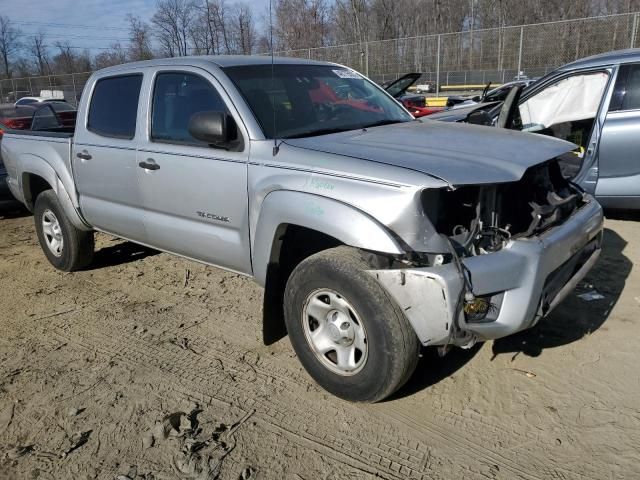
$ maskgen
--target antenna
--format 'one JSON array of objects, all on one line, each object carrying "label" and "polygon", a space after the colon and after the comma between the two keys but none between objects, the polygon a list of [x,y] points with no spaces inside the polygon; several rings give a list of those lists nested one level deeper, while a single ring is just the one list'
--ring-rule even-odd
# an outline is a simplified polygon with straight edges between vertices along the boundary
[{"label": "antenna", "polygon": [[[273,35],[273,29],[272,8],[273,0],[270,0],[269,3],[270,43],[271,65],[271,91],[274,92],[274,58]],[[279,149],[277,138],[276,117],[275,102],[272,94],[271,101],[273,113],[273,128],[274,144],[272,154],[274,156],[278,155]]]}]

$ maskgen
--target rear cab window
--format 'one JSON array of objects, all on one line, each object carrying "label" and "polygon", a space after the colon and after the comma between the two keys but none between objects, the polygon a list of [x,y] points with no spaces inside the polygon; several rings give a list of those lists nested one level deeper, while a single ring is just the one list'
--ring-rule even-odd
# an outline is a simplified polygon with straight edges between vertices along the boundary
[{"label": "rear cab window", "polygon": [[99,79],[96,83],[90,103],[86,129],[100,136],[123,139],[133,139],[135,135],[139,98],[143,78],[143,74],[129,74]]}]

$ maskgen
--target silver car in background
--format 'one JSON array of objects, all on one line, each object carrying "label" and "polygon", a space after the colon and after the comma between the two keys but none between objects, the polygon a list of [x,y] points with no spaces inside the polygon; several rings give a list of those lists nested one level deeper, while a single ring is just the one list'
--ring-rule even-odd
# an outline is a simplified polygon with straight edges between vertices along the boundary
[{"label": "silver car in background", "polygon": [[504,103],[476,105],[435,114],[428,118],[434,120],[492,125],[549,136],[569,141],[578,146],[572,154],[565,155],[562,162],[563,172],[586,191],[594,195],[605,208],[640,209],[640,162],[637,151],[640,144],[640,48],[603,54],[579,60],[559,68],[524,90],[522,86],[514,88]]}]

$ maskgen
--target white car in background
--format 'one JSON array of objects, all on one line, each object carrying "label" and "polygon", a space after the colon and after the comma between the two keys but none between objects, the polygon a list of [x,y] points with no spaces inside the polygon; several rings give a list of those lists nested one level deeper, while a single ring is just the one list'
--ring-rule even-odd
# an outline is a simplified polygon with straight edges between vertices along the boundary
[{"label": "white car in background", "polygon": [[65,102],[64,98],[37,97],[23,97],[14,103],[15,107],[25,106],[30,105],[36,106],[34,105],[40,103],[55,102]]}]

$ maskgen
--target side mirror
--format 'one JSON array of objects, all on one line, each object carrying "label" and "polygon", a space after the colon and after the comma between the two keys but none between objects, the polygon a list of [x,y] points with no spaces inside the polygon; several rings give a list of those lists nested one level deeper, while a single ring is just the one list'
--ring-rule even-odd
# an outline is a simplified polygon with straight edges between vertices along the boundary
[{"label": "side mirror", "polygon": [[482,99],[482,97],[477,95],[473,97],[472,96],[472,100],[475,102],[480,102]]},{"label": "side mirror", "polygon": [[190,120],[188,130],[191,136],[210,145],[221,148],[230,148],[237,145],[237,128],[232,117],[223,112],[213,111],[203,111],[193,115]]},{"label": "side mirror", "polygon": [[492,126],[492,118],[486,111],[482,110],[479,110],[472,112],[468,115],[467,119],[467,123],[471,124],[488,126]]}]

